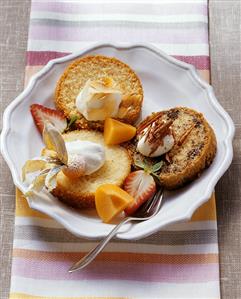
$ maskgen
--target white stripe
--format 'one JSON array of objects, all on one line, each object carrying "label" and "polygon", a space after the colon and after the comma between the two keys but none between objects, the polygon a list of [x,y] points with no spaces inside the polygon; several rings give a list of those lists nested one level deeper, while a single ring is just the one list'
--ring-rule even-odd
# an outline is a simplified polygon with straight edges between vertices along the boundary
[{"label": "white stripe", "polygon": [[[106,251],[113,252],[120,252],[139,253],[162,254],[218,254],[218,245],[214,243],[210,244],[188,245],[162,245],[130,243],[115,243],[113,242],[108,244]],[[19,249],[24,249],[40,251],[57,252],[86,252],[91,250],[98,243],[91,241],[86,240],[84,241],[82,240],[78,243],[71,243],[45,242],[33,240],[29,240],[15,239],[13,245],[14,248]]]},{"label": "white stripe", "polygon": [[75,22],[73,21],[89,22],[104,21],[113,22],[115,21],[149,23],[182,23],[197,22],[208,23],[208,17],[200,14],[174,15],[153,15],[131,14],[78,14],[62,13],[42,11],[31,11],[31,19],[47,19],[63,21],[70,21]]},{"label": "white stripe", "polygon": [[[150,4],[150,3],[162,5],[173,3],[181,4],[190,3],[193,5],[198,4],[207,4],[207,0],[120,0],[102,0],[101,4],[102,3],[116,3],[120,4],[125,3],[137,3],[137,4],[141,3],[145,3]],[[63,3],[84,3],[88,4],[91,3],[95,3],[99,4],[100,2],[100,0],[58,0],[58,2]],[[41,2],[49,2],[49,0],[41,0]],[[32,2],[39,2],[39,0],[32,0]]]},{"label": "white stripe", "polygon": [[219,297],[219,282],[189,283],[160,283],[117,280],[49,280],[26,278],[16,276],[12,276],[12,283],[11,292],[24,293],[34,296],[44,296],[65,297],[82,296],[115,297],[115,296],[128,298],[132,297],[145,298],[192,298],[200,298],[210,299]]},{"label": "white stripe", "polygon": [[[213,230],[217,229],[217,226],[216,221],[194,221],[196,222],[191,222],[179,223],[175,224],[162,228],[162,231],[182,231],[203,230]],[[50,219],[45,219],[37,217],[28,217],[16,216],[15,219],[15,225],[20,226],[37,226],[51,228],[64,228],[59,223],[54,220]]]},{"label": "white stripe", "polygon": [[[91,45],[96,43],[95,42],[81,41],[82,42],[68,41],[63,41],[41,40],[29,40],[28,47],[28,51],[49,51],[66,52],[66,53],[79,51],[84,48]],[[204,55],[209,56],[209,48],[208,44],[169,44],[151,43],[156,47],[170,55],[196,56],[200,55]],[[126,43],[118,43],[123,45]],[[104,41],[107,43],[109,41]]]}]

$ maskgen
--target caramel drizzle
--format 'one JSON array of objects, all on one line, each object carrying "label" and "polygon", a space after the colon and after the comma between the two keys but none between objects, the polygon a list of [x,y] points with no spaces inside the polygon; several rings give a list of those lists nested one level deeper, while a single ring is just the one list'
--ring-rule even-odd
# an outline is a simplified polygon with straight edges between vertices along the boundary
[{"label": "caramel drizzle", "polygon": [[170,127],[174,121],[170,120],[166,122],[165,122],[160,119],[158,119],[153,123],[152,121],[152,125],[149,126],[145,139],[151,146],[151,150],[150,155],[152,155],[163,142],[163,138],[167,135],[170,130]]},{"label": "caramel drizzle", "polygon": [[[137,130],[137,134],[140,134],[145,128],[149,127],[146,133],[145,141],[149,141],[148,142],[151,146],[151,150],[150,155],[154,153],[157,149],[163,142],[163,137],[167,135],[171,128],[170,128],[174,120],[170,120],[166,122],[160,120],[161,116],[163,116],[163,112],[158,112],[152,117],[148,120],[140,124],[140,125]],[[184,142],[195,126],[197,124],[193,123],[191,127],[182,134],[177,142],[177,146],[181,146]],[[167,161],[170,162],[171,160],[170,156],[166,154]]]},{"label": "caramel drizzle", "polygon": [[154,122],[160,118],[163,114],[163,112],[159,112],[157,113],[152,117],[148,120],[141,123],[138,128],[137,130],[137,134],[141,133],[142,131]]},{"label": "caramel drizzle", "polygon": [[[183,133],[177,142],[176,143],[176,139],[173,133],[175,132],[172,132],[172,133],[174,137],[175,143],[177,146],[181,146],[184,142],[193,129],[196,125],[195,122],[190,128]],[[171,163],[172,161],[172,157],[171,157],[169,152],[165,154],[165,158],[168,163]]]},{"label": "caramel drizzle", "polygon": [[177,143],[179,147],[180,146],[184,143],[184,142],[187,137],[191,132],[195,126],[195,124],[192,124],[190,128],[182,134]]}]

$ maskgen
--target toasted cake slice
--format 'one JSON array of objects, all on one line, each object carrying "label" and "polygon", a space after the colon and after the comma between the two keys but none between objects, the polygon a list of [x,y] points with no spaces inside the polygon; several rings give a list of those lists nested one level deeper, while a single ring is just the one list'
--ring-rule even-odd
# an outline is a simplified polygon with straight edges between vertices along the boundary
[{"label": "toasted cake slice", "polygon": [[57,174],[57,186],[52,193],[62,201],[74,207],[81,208],[93,208],[95,205],[95,191],[100,185],[108,183],[118,185],[116,186],[121,186],[126,177],[129,173],[131,168],[131,159],[126,149],[118,145],[112,146],[105,146],[102,133],[95,131],[82,130],[78,131],[73,131],[63,135],[65,141],[84,140],[98,143],[104,146],[106,158],[104,165],[100,169],[93,173],[74,180],[64,175],[62,171]]},{"label": "toasted cake slice", "polygon": [[117,59],[99,55],[95,56],[89,56],[78,59],[68,66],[58,81],[55,92],[55,102],[56,106],[59,110],[63,111],[66,117],[70,118],[77,115],[79,118],[76,123],[76,127],[80,129],[92,129],[103,130],[103,121],[89,121],[77,110],[75,102],[78,95],[88,80],[100,80],[109,77],[113,79],[122,93],[122,100],[119,109],[118,118],[123,121],[132,124],[138,119],[141,109],[143,98],[143,91],[141,83],[134,71],[126,64]]},{"label": "toasted cake slice", "polygon": [[[176,189],[193,180],[199,176],[203,170],[211,164],[216,154],[216,138],[213,130],[202,114],[194,110],[184,107],[179,107],[164,111],[159,112],[161,118],[166,121],[172,121],[172,130],[175,142],[171,150],[165,155],[154,159],[148,158],[151,163],[156,163],[158,159],[163,159],[164,162],[159,174],[160,183],[167,189]],[[139,127],[148,122],[154,117],[158,117],[158,113],[154,113],[145,119],[139,126]]]}]

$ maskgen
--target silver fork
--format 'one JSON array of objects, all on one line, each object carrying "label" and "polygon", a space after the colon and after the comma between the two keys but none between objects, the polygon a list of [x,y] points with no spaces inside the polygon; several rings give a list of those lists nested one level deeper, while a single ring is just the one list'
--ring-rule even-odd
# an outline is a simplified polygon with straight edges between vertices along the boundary
[{"label": "silver fork", "polygon": [[158,212],[160,209],[163,196],[163,189],[159,189],[154,196],[141,206],[136,212],[133,216],[125,218],[117,225],[116,225],[110,233],[94,248],[80,260],[72,265],[72,267],[67,271],[71,273],[78,270],[82,269],[92,262],[95,258],[105,247],[108,243],[116,234],[122,225],[126,224],[127,222],[134,221],[143,221],[148,220],[155,216]]}]

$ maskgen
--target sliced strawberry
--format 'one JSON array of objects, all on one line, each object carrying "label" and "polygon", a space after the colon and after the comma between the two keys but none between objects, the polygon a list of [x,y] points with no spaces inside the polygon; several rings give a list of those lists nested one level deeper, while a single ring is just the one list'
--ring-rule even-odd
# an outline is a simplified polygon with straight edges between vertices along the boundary
[{"label": "sliced strawberry", "polygon": [[133,214],[143,203],[153,196],[156,191],[156,184],[152,176],[143,170],[139,170],[130,173],[125,180],[123,187],[123,189],[129,193],[136,200],[125,209],[125,213],[129,215]]},{"label": "sliced strawberry", "polygon": [[63,113],[54,109],[48,108],[39,104],[33,104],[30,106],[30,110],[35,123],[40,133],[42,134],[44,126],[44,122],[47,120],[51,122],[61,133],[67,128],[67,121]]}]

